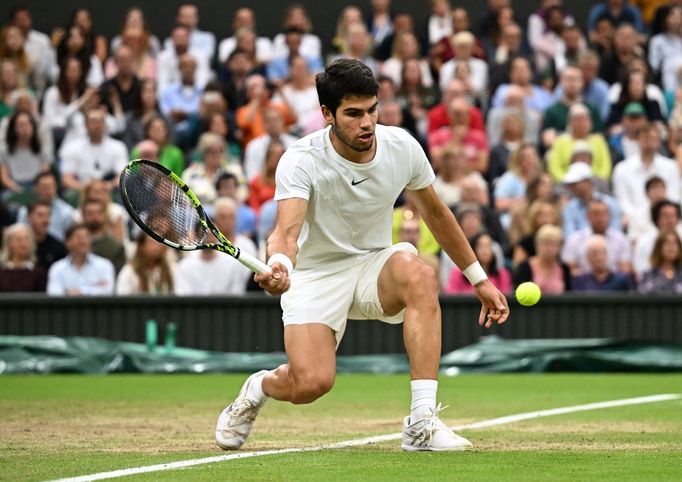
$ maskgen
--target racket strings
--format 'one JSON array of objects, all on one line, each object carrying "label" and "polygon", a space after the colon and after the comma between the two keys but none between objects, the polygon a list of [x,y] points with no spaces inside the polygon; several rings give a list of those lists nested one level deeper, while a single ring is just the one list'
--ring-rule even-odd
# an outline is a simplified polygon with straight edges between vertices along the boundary
[{"label": "racket strings", "polygon": [[146,164],[139,163],[124,171],[122,178],[130,205],[144,224],[160,237],[182,246],[198,245],[204,242],[206,238],[206,230],[201,221],[201,216],[192,201],[178,185],[164,173],[153,167]]}]

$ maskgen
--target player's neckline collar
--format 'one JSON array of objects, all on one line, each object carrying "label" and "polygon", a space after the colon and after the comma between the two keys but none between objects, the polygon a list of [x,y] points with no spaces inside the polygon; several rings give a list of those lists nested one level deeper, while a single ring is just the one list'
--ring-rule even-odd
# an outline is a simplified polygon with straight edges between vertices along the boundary
[{"label": "player's neckline collar", "polygon": [[325,142],[327,143],[332,154],[333,159],[338,163],[356,170],[367,170],[372,168],[380,162],[381,147],[378,141],[378,124],[374,136],[376,147],[375,153],[373,159],[366,163],[359,163],[348,160],[339,154],[334,147],[331,140],[331,126],[327,126],[324,136],[325,136]]}]

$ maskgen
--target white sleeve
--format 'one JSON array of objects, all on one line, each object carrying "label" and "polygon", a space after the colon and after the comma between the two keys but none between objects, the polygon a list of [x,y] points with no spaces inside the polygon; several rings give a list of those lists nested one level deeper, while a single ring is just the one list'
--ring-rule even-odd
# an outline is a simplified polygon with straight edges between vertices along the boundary
[{"label": "white sleeve", "polygon": [[302,159],[305,155],[295,148],[291,150],[286,151],[280,160],[276,172],[276,191],[274,199],[278,201],[293,198],[301,198],[309,201],[313,187],[311,173],[304,169]]},{"label": "white sleeve", "polygon": [[418,143],[411,135],[406,133],[410,140],[409,143],[409,159],[411,170],[411,176],[406,188],[410,190],[417,190],[422,189],[432,184],[435,180],[435,174],[431,166],[427,157],[422,148]]}]

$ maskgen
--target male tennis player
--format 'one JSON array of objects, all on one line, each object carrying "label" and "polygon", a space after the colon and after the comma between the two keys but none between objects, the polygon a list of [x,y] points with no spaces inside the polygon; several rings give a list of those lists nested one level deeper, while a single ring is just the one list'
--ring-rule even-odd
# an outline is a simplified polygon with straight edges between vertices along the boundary
[{"label": "male tennis player", "polygon": [[410,364],[412,399],[410,414],[404,419],[402,443],[403,450],[467,450],[472,443],[452,432],[439,418],[436,396],[441,344],[441,319],[436,272],[417,257],[416,249],[407,242],[391,246],[393,204],[405,187],[437,240],[475,287],[475,293],[482,302],[479,323],[486,326],[506,321],[509,311],[505,297],[489,282],[452,213],[438,198],[432,186],[436,176],[418,142],[400,128],[377,125],[377,83],[370,69],[359,61],[344,59],[331,63],[315,80],[322,111],[329,126],[297,141],[284,153],[276,172],[277,222],[268,242],[270,272],[254,277],[270,294],[281,294],[287,363],[274,370],[255,373],[247,379],[236,400],[221,413],[216,426],[216,442],[223,449],[239,449],[249,435],[256,416],[268,398],[300,404],[313,402],[331,389],[335,380],[335,351],[345,331],[347,319],[377,319],[390,323],[404,322],[404,341]]}]

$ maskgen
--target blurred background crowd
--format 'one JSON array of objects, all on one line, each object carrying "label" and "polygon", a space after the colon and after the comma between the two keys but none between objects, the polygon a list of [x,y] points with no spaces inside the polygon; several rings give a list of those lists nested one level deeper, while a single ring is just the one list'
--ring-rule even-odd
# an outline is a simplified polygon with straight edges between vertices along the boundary
[{"label": "blurred background crowd", "polygon": [[[341,9],[332,43],[322,42],[303,4],[289,4],[285,9],[280,33],[272,38],[260,34],[253,9],[236,9],[227,37],[201,29],[200,10],[194,3],[179,6],[171,31],[152,32],[141,7],[120,12],[120,33],[111,39],[99,34],[87,8],[74,10],[68,23],[45,33],[33,29],[31,10],[23,5],[9,9],[0,33],[0,292],[46,292],[51,295],[165,294],[190,295],[238,294],[257,289],[248,270],[228,256],[207,250],[180,256],[142,234],[129,219],[117,192],[119,172],[131,158],[156,160],[183,178],[201,199],[219,229],[244,250],[264,257],[265,241],[275,220],[275,169],[284,150],[299,138],[324,127],[313,78],[329,62],[342,57],[359,59],[374,71],[379,82],[379,123],[406,129],[422,144],[436,173],[435,190],[454,213],[491,280],[507,294],[519,283],[532,280],[546,293],[598,291],[682,292],[681,194],[682,140],[682,0],[595,1],[586,19],[576,17],[560,0],[534,0],[538,7],[528,18],[519,18],[510,0],[489,0],[476,15],[446,0],[427,1],[421,18],[392,7],[390,0],[365,0]],[[409,241],[438,273],[443,293],[471,293],[467,280],[441,249],[407,197],[401,196],[394,211],[394,241]]]}]

